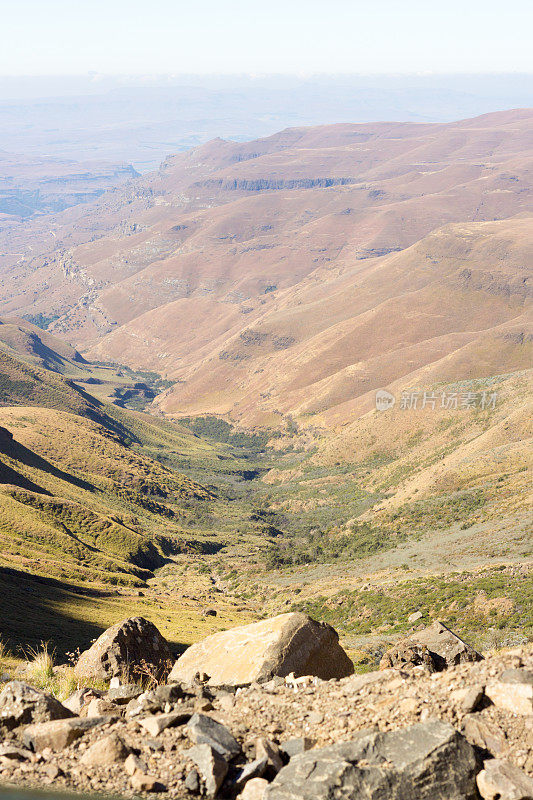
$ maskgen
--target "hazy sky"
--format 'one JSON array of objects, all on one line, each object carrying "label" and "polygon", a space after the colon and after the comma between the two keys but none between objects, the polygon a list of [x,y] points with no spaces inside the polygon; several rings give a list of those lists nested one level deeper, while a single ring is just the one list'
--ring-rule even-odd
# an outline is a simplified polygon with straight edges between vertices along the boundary
[{"label": "hazy sky", "polygon": [[0,0],[0,75],[82,74],[91,71],[110,73],[309,73],[470,72],[533,71],[531,40],[532,0],[341,0],[165,0]]}]

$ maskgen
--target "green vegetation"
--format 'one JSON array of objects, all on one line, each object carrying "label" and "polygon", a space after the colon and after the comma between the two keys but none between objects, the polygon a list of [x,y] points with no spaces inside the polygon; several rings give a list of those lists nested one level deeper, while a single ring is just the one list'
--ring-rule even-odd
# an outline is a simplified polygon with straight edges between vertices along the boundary
[{"label": "green vegetation", "polygon": [[487,571],[483,574],[457,573],[448,576],[410,580],[380,587],[342,592],[329,597],[321,597],[296,603],[293,607],[330,622],[344,634],[361,636],[378,633],[382,635],[400,634],[409,631],[408,615],[416,611],[422,611],[422,623],[428,624],[432,619],[437,618],[480,648],[485,648],[499,642],[500,646],[526,641],[533,637],[533,577],[525,572],[517,575],[504,567]]},{"label": "green vegetation", "polygon": [[352,526],[350,533],[333,535],[320,531],[311,531],[307,536],[297,537],[289,537],[280,542],[271,543],[265,553],[265,564],[268,569],[307,564],[322,563],[327,563],[367,557],[384,550],[393,548],[406,538],[406,534],[392,536],[384,529],[374,527],[368,523],[359,523]]},{"label": "green vegetation", "polygon": [[23,318],[32,324],[44,330],[48,328],[50,324],[59,318],[58,314],[52,315],[45,315],[41,312],[33,315],[23,315]]}]

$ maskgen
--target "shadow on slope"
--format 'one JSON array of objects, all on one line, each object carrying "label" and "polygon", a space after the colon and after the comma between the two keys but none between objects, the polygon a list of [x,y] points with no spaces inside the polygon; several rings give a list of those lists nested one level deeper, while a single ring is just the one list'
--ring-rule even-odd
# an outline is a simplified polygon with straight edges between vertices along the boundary
[{"label": "shadow on slope", "polygon": [[[0,596],[9,597],[11,601],[3,605],[0,627],[0,636],[8,645],[15,655],[20,655],[31,647],[39,649],[43,641],[49,642],[56,651],[59,659],[64,658],[78,650],[85,650],[109,626],[129,616],[140,615],[151,617],[149,610],[140,606],[139,599],[117,596],[115,592],[86,587],[46,577],[28,575],[22,571],[10,568],[0,568]],[[169,643],[174,652],[180,652],[187,646],[183,643],[172,639]]]}]

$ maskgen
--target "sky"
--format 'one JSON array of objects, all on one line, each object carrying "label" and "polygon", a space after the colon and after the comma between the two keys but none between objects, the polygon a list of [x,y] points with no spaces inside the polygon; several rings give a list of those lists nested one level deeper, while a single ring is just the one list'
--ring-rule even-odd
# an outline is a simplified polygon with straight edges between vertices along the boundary
[{"label": "sky", "polygon": [[140,74],[219,73],[273,74],[357,73],[364,74],[533,72],[533,58],[530,37],[533,26],[533,2],[525,0],[323,0],[139,0],[0,0],[0,75],[79,75],[94,72],[108,74]]}]

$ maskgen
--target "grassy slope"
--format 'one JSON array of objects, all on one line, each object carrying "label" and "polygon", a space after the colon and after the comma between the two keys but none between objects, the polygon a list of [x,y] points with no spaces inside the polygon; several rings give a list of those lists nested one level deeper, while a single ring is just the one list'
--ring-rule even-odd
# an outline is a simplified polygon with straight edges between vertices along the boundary
[{"label": "grassy slope", "polygon": [[[517,566],[529,560],[523,502],[528,483],[526,461],[528,442],[528,374],[495,377],[488,382],[500,392],[494,411],[392,412],[366,414],[335,436],[318,429],[299,430],[289,419],[286,432],[265,446],[264,437],[235,434],[212,418],[175,426],[168,420],[96,401],[62,376],[4,355],[11,382],[8,395],[20,405],[0,407],[0,424],[14,433],[15,445],[0,449],[0,592],[12,598],[0,634],[15,646],[50,638],[62,653],[85,645],[110,623],[137,612],[150,617],[178,648],[216,629],[252,619],[260,606],[268,614],[296,605],[333,622],[355,647],[361,637],[392,637],[407,629],[407,614],[420,607],[428,620],[436,613],[475,638],[492,626],[494,637],[516,637],[520,625],[526,630],[527,573]],[[218,610],[217,618],[200,615],[206,604]]]}]

